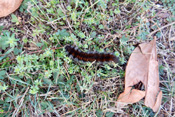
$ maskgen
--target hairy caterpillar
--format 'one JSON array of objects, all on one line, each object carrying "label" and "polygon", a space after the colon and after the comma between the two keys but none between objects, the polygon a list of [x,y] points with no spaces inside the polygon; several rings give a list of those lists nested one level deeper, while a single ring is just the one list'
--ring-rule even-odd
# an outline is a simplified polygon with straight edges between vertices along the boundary
[{"label": "hairy caterpillar", "polygon": [[86,52],[88,53],[82,52],[82,51],[78,49],[79,48],[74,46],[68,45],[67,46],[66,44],[65,49],[68,54],[69,57],[70,55],[73,59],[85,62],[94,62],[92,61],[101,62],[109,62],[114,61],[116,64],[119,60],[118,59],[114,54],[110,53],[106,53],[90,52]]}]

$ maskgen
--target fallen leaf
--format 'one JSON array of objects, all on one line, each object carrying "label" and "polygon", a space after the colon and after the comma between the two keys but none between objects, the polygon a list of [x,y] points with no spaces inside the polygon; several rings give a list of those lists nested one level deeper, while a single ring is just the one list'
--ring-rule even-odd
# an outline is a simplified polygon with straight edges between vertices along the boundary
[{"label": "fallen leaf", "polygon": [[[159,78],[158,65],[156,47],[156,39],[155,39],[148,43],[146,43],[140,44],[133,52],[131,55],[126,68],[125,81],[125,89],[123,93],[119,95],[116,105],[116,106],[120,106],[123,107],[124,105],[129,104],[135,103],[142,99],[144,97],[145,97],[145,101],[144,104],[149,107],[153,109],[154,112],[158,111],[158,110],[160,106],[162,97],[162,93],[159,88]],[[142,82],[145,87],[145,91],[143,91],[136,89],[132,89],[133,86],[139,83],[140,82]]]},{"label": "fallen leaf", "polygon": [[16,10],[21,4],[21,2],[24,0],[0,0],[0,17],[4,17],[10,14]]},{"label": "fallen leaf", "polygon": [[157,112],[161,104],[162,96],[162,91],[160,91],[157,97],[156,103],[155,104],[152,109],[153,109],[154,112]]},{"label": "fallen leaf", "polygon": [[127,87],[124,92],[125,93],[123,93],[119,96],[118,101],[123,102],[127,103],[125,104],[129,104],[136,103],[137,102],[145,96],[145,91],[141,91],[136,89],[133,89],[131,90],[132,87]]}]

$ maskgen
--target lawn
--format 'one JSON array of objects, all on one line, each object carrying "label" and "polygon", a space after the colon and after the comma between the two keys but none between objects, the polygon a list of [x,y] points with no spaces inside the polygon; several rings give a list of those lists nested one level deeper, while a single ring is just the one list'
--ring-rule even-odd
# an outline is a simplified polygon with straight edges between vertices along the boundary
[{"label": "lawn", "polygon": [[[19,9],[6,17],[0,18],[0,116],[41,116],[45,117],[56,116],[80,116],[84,117],[89,116],[105,117],[126,116],[175,116],[175,0],[111,0],[57,0],[24,0]],[[154,112],[151,108],[144,106],[144,99],[134,104],[130,104],[122,109],[118,109],[115,104],[119,95],[124,91],[124,85],[125,69],[130,56],[132,52],[139,44],[152,41],[155,35],[157,39],[156,43],[159,65],[160,88],[163,93],[162,102],[158,112]],[[91,51],[100,52],[105,52],[112,53],[119,58],[119,63],[109,62],[100,63],[94,62],[82,62],[76,61],[67,55],[64,47],[69,44],[78,47],[80,51],[87,52]]]}]

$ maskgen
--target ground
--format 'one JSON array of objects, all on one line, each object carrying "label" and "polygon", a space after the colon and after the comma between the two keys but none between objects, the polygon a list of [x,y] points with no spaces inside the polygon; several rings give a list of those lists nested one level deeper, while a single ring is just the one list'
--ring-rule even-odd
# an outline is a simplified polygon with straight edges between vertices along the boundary
[{"label": "ground", "polygon": [[[0,18],[0,115],[7,116],[71,116],[105,116],[109,117],[116,116],[175,116],[175,2],[170,0],[162,0],[161,2],[156,0],[96,0],[98,1],[90,0],[86,1],[82,0],[69,0],[65,1],[53,0],[32,0],[28,2],[28,0],[24,0],[20,8],[9,16]],[[155,113],[149,108],[144,105],[144,99],[137,103],[128,105],[125,109],[119,110],[115,107],[115,103],[119,94],[123,92],[124,88],[124,75],[127,62],[132,52],[140,43],[148,42],[156,36],[157,49],[159,65],[160,83],[160,88],[163,92],[163,97],[161,106],[158,112]],[[120,60],[119,64],[114,62],[100,64],[95,62],[91,63],[85,63],[77,62],[68,57],[63,46],[67,44],[75,45],[81,50],[86,52],[88,51],[107,52],[114,53]]]}]

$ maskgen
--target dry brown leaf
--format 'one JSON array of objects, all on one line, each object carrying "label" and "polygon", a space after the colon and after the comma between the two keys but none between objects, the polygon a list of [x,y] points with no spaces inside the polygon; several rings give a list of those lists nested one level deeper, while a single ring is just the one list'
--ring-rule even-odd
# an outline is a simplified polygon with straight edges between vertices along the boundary
[{"label": "dry brown leaf", "polygon": [[24,0],[0,0],[0,17],[4,17],[15,11],[21,4],[21,2]]},{"label": "dry brown leaf", "polygon": [[136,89],[133,89],[131,90],[132,87],[127,87],[124,92],[125,93],[123,93],[118,97],[118,101],[127,103],[128,104],[136,103],[137,102],[145,96],[145,91],[141,91]]},{"label": "dry brown leaf", "polygon": [[[159,108],[161,103],[162,93],[159,88],[159,78],[158,65],[156,47],[156,39],[155,39],[148,43],[146,43],[140,44],[133,52],[130,57],[129,61],[126,68],[125,81],[125,91],[121,94],[120,94],[116,105],[120,106],[119,105],[118,103],[130,104],[138,102],[141,99],[145,96],[145,105],[153,109],[154,112],[158,111]],[[133,86],[141,81],[144,85],[145,87],[145,91],[143,91],[136,89],[132,89],[132,85]],[[123,106],[122,104],[121,108]]]}]

